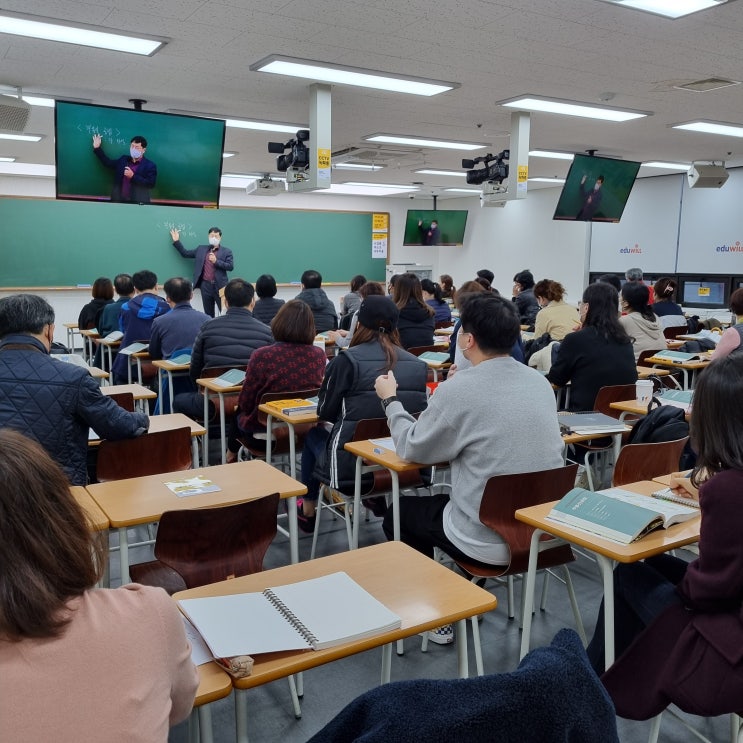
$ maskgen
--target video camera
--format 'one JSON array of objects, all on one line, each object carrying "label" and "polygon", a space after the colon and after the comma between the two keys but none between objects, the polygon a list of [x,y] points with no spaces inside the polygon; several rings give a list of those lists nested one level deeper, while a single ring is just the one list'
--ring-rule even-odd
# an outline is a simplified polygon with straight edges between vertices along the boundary
[{"label": "video camera", "polygon": [[[277,170],[281,172],[285,172],[289,169],[300,171],[306,170],[309,166],[310,160],[309,149],[304,143],[310,139],[310,131],[305,129],[301,129],[296,132],[296,137],[285,144],[274,142],[268,142],[268,153],[280,153],[277,158]],[[291,151],[287,154],[283,154],[286,149]]]},{"label": "video camera", "polygon": [[[509,165],[503,161],[510,159],[510,150],[506,149],[495,155],[490,153],[472,160],[468,159],[462,159],[462,168],[467,169],[466,178],[467,184],[477,185],[487,182],[493,182],[500,183],[508,177],[509,173]],[[485,166],[481,168],[474,167],[481,163]]]}]

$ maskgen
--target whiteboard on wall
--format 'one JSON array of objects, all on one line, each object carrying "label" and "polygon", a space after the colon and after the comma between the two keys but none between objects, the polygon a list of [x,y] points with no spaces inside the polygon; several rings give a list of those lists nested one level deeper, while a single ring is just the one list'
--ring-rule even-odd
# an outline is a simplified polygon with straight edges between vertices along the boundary
[{"label": "whiteboard on wall", "polygon": [[592,228],[590,267],[591,272],[623,273],[630,267],[640,267],[646,273],[675,273],[680,208],[684,174],[645,178],[636,181],[621,220],[618,224],[593,223]]},{"label": "whiteboard on wall", "polygon": [[729,180],[719,189],[691,189],[684,185],[679,246],[678,272],[704,274],[743,274],[743,218],[741,200],[743,189],[743,168],[729,169]]}]

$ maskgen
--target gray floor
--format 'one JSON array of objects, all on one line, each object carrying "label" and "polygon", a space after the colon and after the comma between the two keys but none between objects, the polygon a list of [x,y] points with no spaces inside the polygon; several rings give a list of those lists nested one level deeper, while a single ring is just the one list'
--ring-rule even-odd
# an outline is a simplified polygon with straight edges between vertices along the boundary
[{"label": "gray floor", "polygon": [[[251,690],[249,698],[249,732],[252,743],[293,743],[306,740],[316,732],[346,704],[359,694],[379,683],[381,650],[373,650],[320,667],[304,674],[304,691],[301,720],[294,719],[287,682],[282,680]],[[498,597],[499,607],[484,617],[480,627],[486,674],[513,670],[518,662],[520,639],[518,622],[507,618],[505,587],[487,586]],[[405,644],[405,654],[400,657],[393,654],[392,680],[426,677],[431,678],[450,678],[456,676],[456,653],[453,647],[430,644],[428,652],[422,654],[418,639],[408,639]],[[554,579],[550,583],[547,609],[536,614],[533,625],[532,647],[547,644],[559,629],[574,624],[565,588]],[[580,556],[571,570],[586,631],[591,636],[601,595],[596,565]],[[229,697],[212,704],[214,743],[232,743],[236,737],[233,698]],[[317,556],[344,551],[347,547],[343,521],[324,518]],[[669,714],[665,714],[661,730],[660,743],[683,743],[698,739]],[[691,719],[694,725],[712,741],[723,743],[728,740],[728,717],[713,720]],[[619,720],[620,739],[624,743],[645,743],[650,724]],[[279,534],[269,550],[265,563],[265,569],[286,564],[288,560],[288,541]],[[372,517],[368,523],[361,525],[361,545],[377,543],[384,539],[379,520]],[[188,730],[185,722],[172,730],[169,739],[173,743],[185,743],[188,739]],[[311,535],[302,535],[300,541],[300,559],[309,559]],[[149,558],[145,549],[131,553],[132,563]],[[474,655],[470,646],[470,667],[474,674]],[[117,560],[113,560],[112,570],[116,571]],[[118,584],[114,573],[111,583]]]}]

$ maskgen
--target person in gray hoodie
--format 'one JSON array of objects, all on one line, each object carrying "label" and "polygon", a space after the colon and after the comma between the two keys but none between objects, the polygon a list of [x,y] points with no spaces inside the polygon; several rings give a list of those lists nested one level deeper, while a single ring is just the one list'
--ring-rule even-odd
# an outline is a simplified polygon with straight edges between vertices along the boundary
[{"label": "person in gray hoodie", "polygon": [[295,298],[302,301],[310,306],[315,320],[316,330],[320,333],[338,328],[338,317],[333,303],[321,287],[322,283],[322,277],[320,273],[314,270],[305,270],[301,277],[302,290]]},{"label": "person in gray hoodie", "polygon": [[649,291],[647,286],[641,283],[628,282],[622,287],[621,298],[621,307],[624,314],[620,317],[620,321],[625,330],[632,340],[634,354],[637,361],[642,352],[648,350],[658,351],[666,348],[666,341],[660,320],[654,313],[649,304]]}]

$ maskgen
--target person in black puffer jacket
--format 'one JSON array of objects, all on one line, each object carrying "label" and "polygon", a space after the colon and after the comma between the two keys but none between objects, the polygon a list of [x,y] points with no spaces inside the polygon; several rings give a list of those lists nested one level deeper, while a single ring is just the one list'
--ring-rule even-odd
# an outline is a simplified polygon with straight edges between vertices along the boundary
[{"label": "person in black puffer jacket", "polygon": [[412,273],[406,273],[399,276],[395,284],[393,300],[399,311],[398,330],[402,347],[406,349],[416,347],[432,345],[435,325],[434,316],[434,310],[423,301],[421,283],[418,277]]}]

